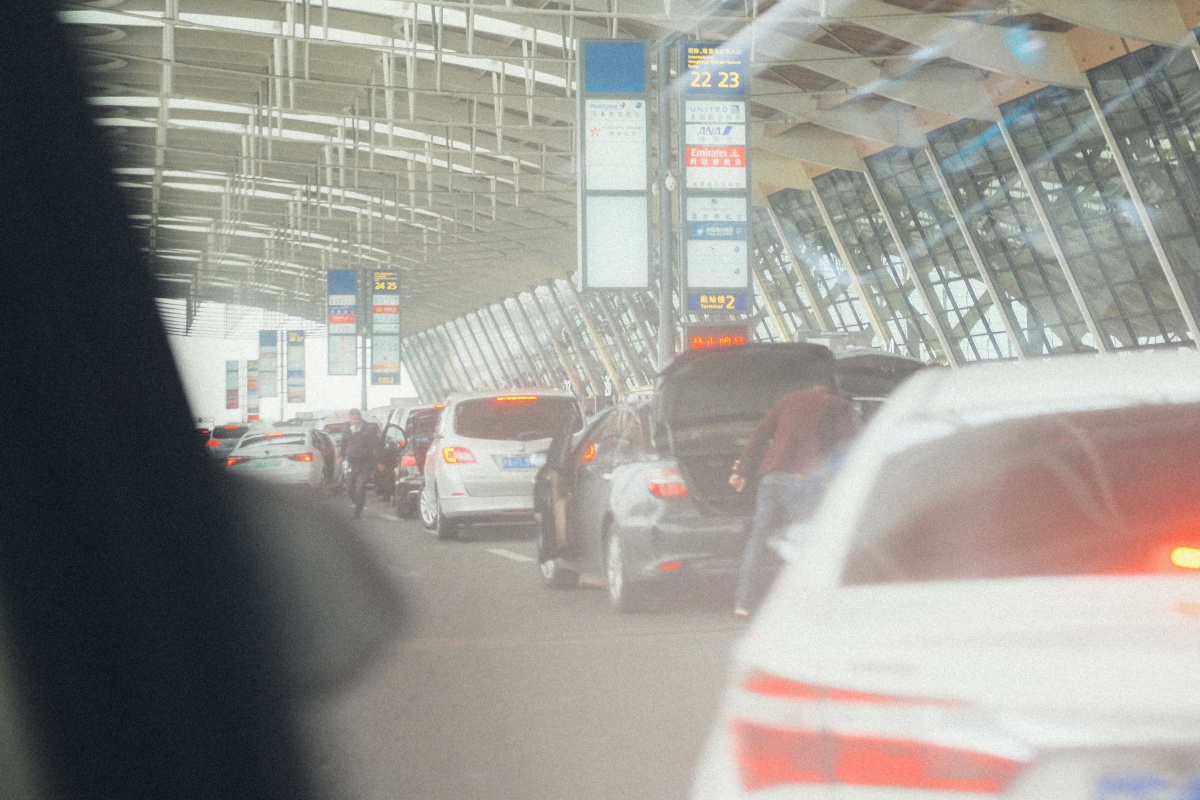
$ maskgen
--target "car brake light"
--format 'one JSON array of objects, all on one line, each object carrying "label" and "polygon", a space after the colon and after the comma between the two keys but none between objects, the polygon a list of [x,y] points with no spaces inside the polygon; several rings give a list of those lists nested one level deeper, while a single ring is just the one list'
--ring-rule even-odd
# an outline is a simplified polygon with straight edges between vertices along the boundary
[{"label": "car brake light", "polygon": [[220,441],[216,439],[210,439],[207,444],[211,447],[219,446]]},{"label": "car brake light", "polygon": [[1186,569],[1195,569],[1200,570],[1200,548],[1187,546],[1180,546],[1173,549],[1170,554],[1170,560],[1172,564],[1178,567]]},{"label": "car brake light", "polygon": [[534,402],[538,400],[538,397],[533,395],[519,395],[515,396],[498,396],[493,399],[497,402]]},{"label": "car brake light", "polygon": [[290,460],[302,462],[312,462],[314,457],[312,452],[307,453],[289,454],[286,457]]},{"label": "car brake light", "polygon": [[237,464],[243,463],[251,459],[248,457],[229,457],[226,461],[226,466],[231,467]]},{"label": "car brake light", "polygon": [[416,457],[412,454],[406,454],[401,457],[400,465],[402,468],[413,467],[417,466],[417,462]]},{"label": "car brake light", "polygon": [[452,446],[442,447],[442,454],[445,462],[451,464],[472,464],[477,462],[470,450],[462,447]]},{"label": "car brake light", "polygon": [[[800,722],[791,725],[777,721],[788,717],[772,714],[773,722],[739,718],[732,721],[730,730],[742,787],[748,792],[772,786],[820,783],[996,794],[1003,792],[1026,762],[1001,755],[903,737],[899,722],[910,718],[912,707],[966,707],[953,701],[896,696],[816,686],[754,670],[743,679],[742,689],[761,700],[775,701],[797,707],[810,706],[813,718],[827,720],[827,728],[821,731]],[[840,710],[865,706],[904,708],[894,719],[879,719],[887,735],[873,735],[859,730],[849,733],[836,730]]]},{"label": "car brake light", "polygon": [[583,461],[588,462],[594,460],[596,453],[596,444],[591,442],[581,458]]},{"label": "car brake light", "polygon": [[656,468],[647,471],[647,482],[650,493],[658,497],[686,497],[689,493],[679,468]]}]

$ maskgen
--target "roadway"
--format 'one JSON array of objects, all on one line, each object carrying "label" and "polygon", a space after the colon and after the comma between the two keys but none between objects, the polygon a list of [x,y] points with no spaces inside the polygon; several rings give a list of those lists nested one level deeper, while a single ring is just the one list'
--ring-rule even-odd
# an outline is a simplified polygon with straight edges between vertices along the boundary
[{"label": "roadway", "polygon": [[402,589],[409,618],[396,644],[353,684],[314,703],[309,715],[321,745],[315,763],[334,797],[361,800],[583,800],[601,798],[669,800],[686,796],[692,772],[715,713],[732,646],[744,627],[732,619],[730,586],[714,585],[670,593],[656,609],[642,615],[620,616],[610,610],[606,594],[595,586],[560,592],[541,586],[529,532],[510,528],[474,529],[466,542],[439,542],[415,520],[401,520],[374,497],[356,525]]}]

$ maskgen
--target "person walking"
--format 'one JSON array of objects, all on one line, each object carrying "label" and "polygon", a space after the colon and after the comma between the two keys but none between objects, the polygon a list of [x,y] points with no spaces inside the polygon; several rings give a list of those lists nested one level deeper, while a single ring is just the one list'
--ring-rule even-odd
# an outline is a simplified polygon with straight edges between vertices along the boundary
[{"label": "person walking", "polygon": [[360,410],[356,408],[349,412],[350,427],[342,442],[344,457],[350,468],[350,482],[348,488],[348,495],[354,505],[355,517],[360,517],[365,504],[367,482],[375,470],[378,459],[379,438],[373,430],[365,424]]},{"label": "person walking", "polygon": [[743,554],[735,596],[735,616],[746,619],[761,600],[779,564],[770,551],[770,540],[789,525],[807,520],[815,511],[831,469],[833,457],[857,431],[857,422],[850,402],[823,383],[815,386],[783,395],[771,407],[756,427],[732,467],[729,483],[740,494],[752,480],[757,480],[757,496],[751,533]]}]

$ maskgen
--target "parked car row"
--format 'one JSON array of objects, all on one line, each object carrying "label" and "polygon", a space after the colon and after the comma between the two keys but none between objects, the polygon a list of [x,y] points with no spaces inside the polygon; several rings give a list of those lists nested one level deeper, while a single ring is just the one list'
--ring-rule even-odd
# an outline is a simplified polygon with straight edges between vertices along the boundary
[{"label": "parked car row", "polygon": [[573,588],[583,574],[606,585],[612,606],[620,613],[644,609],[659,586],[704,578],[733,576],[739,567],[753,513],[753,493],[737,493],[728,481],[732,465],[758,421],[781,395],[818,384],[835,385],[856,401],[865,416],[902,380],[923,366],[918,361],[885,353],[834,353],[820,344],[759,343],[736,348],[691,352],[677,357],[659,376],[651,399],[619,404],[600,413],[579,437],[560,431],[536,482],[537,556],[544,584],[553,588]]}]

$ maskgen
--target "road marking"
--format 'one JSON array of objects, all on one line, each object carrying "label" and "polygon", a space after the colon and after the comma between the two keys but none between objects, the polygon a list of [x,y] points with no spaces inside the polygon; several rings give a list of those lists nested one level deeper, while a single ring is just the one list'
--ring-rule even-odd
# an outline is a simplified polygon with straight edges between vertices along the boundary
[{"label": "road marking", "polygon": [[378,516],[383,519],[397,522],[401,521],[399,517],[393,514],[383,513],[379,513]]},{"label": "road marking", "polygon": [[486,552],[496,555],[518,562],[525,563],[531,563],[536,562],[534,558],[503,549],[490,549]]}]

